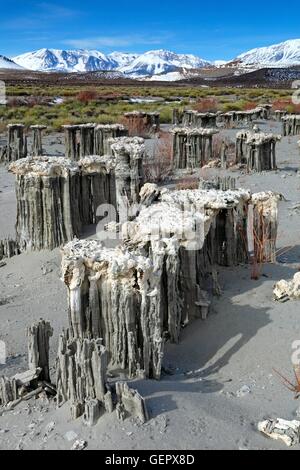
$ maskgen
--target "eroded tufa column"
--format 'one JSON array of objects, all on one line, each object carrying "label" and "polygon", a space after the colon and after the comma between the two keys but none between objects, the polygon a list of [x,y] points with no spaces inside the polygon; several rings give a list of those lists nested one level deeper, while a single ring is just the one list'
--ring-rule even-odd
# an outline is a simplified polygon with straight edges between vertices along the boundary
[{"label": "eroded tufa column", "polygon": [[115,162],[113,157],[105,155],[106,156],[91,156],[81,159],[78,163],[81,173],[81,195],[80,208],[82,224],[85,225],[89,225],[97,223],[100,216],[98,213],[98,208],[104,204],[108,204],[116,208],[116,187],[114,166]]},{"label": "eroded tufa column", "polygon": [[260,132],[255,133],[251,132],[244,132],[237,133],[236,148],[236,164],[247,164],[247,171],[254,171],[258,172],[274,170],[277,168],[276,161],[276,144],[281,138],[281,136],[273,134],[267,134]]},{"label": "eroded tufa column", "polygon": [[80,192],[80,178],[78,165],[64,158],[46,157],[33,157],[22,159],[10,165],[9,170],[16,175],[17,219],[16,227],[17,241],[21,251],[32,250],[53,249],[79,235],[81,227],[79,210]]},{"label": "eroded tufa column", "polygon": [[95,130],[96,124],[90,123],[88,124],[83,124],[79,126],[80,138],[80,156],[81,158],[95,154]]},{"label": "eroded tufa column", "polygon": [[286,116],[288,114],[287,111],[281,110],[275,110],[275,117],[276,121],[282,121],[282,118]]},{"label": "eroded tufa column", "polygon": [[143,168],[143,160],[145,153],[145,149],[144,140],[141,138],[128,138],[111,139],[109,142],[111,146],[111,150],[112,154],[115,159],[116,200],[117,208],[119,216],[128,214],[128,210],[133,204],[137,204],[140,198],[139,194],[144,181]]},{"label": "eroded tufa column", "polygon": [[110,146],[108,140],[112,138],[116,138],[128,136],[128,131],[124,125],[120,124],[115,124],[111,125],[97,125],[95,129],[95,155],[101,156],[110,154]]},{"label": "eroded tufa column", "polygon": [[282,116],[283,128],[283,135],[286,136],[290,136],[299,135],[300,133],[300,115],[294,115],[296,114],[292,115]]},{"label": "eroded tufa column", "polygon": [[174,168],[177,169],[200,168],[213,158],[213,136],[219,132],[215,129],[189,128],[176,128],[172,130],[173,136],[173,156]]},{"label": "eroded tufa column", "polygon": [[21,124],[10,124],[7,126],[8,130],[8,138],[7,153],[6,160],[9,162],[13,162],[18,160],[27,156],[27,138],[24,134],[25,125]]},{"label": "eroded tufa column", "polygon": [[33,132],[33,138],[31,154],[34,156],[41,156],[43,155],[42,136],[42,131],[48,128],[46,127],[48,126],[38,125],[33,125],[29,127]]},{"label": "eroded tufa column", "polygon": [[72,161],[78,161],[80,158],[80,145],[78,136],[79,126],[75,125],[64,125],[66,126],[62,126],[64,130],[65,140],[65,156],[66,158],[71,160]]}]

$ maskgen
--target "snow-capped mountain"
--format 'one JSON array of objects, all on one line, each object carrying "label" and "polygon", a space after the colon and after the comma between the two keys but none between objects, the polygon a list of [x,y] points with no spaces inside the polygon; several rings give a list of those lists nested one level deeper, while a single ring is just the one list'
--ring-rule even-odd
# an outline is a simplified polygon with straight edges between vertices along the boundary
[{"label": "snow-capped mountain", "polygon": [[172,52],[161,50],[147,52],[141,55],[116,52],[107,55],[95,50],[72,50],[40,49],[40,50],[23,54],[13,58],[16,63],[25,68],[30,70],[41,71],[80,72],[105,70],[106,71],[117,70],[130,77],[141,77],[173,72],[181,68],[191,69],[204,67],[210,65],[210,63],[200,58],[193,55],[176,54]]},{"label": "snow-capped mountain", "polygon": [[13,58],[16,63],[25,68],[30,70],[41,71],[78,72],[86,72],[102,70],[111,70],[116,69],[118,65],[113,59],[98,51],[94,50],[67,50],[45,49],[40,49],[40,50],[23,54]]},{"label": "snow-capped mountain", "polygon": [[293,40],[289,40],[285,42],[274,45],[268,47],[264,47],[253,49],[238,56],[236,60],[241,65],[249,66],[252,65],[256,65],[260,67],[266,66],[269,67],[283,67],[296,65],[300,65],[300,39]]},{"label": "snow-capped mountain", "polygon": [[114,52],[110,54],[107,57],[116,63],[117,64],[116,67],[118,68],[126,66],[133,62],[133,61],[139,57],[139,54],[134,54],[118,52]]},{"label": "snow-capped mountain", "polygon": [[154,50],[141,55],[128,65],[119,69],[125,74],[133,77],[150,76],[173,72],[181,68],[192,69],[205,67],[212,65],[208,62],[194,55],[177,54],[169,51],[161,50]]},{"label": "snow-capped mountain", "polygon": [[0,55],[0,69],[22,69],[22,67],[18,65],[12,60],[2,55]]}]

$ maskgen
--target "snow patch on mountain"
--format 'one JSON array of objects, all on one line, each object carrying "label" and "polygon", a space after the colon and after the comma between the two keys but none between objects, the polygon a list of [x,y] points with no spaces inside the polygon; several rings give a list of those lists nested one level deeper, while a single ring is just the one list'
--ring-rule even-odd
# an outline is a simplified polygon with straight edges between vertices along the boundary
[{"label": "snow patch on mountain", "polygon": [[0,69],[22,69],[22,67],[18,65],[12,60],[2,55],[0,55]]},{"label": "snow patch on mountain", "polygon": [[117,68],[127,66],[140,56],[138,55],[140,54],[134,54],[118,52],[114,52],[110,54],[107,57],[116,63],[116,66]]},{"label": "snow patch on mountain", "polygon": [[212,63],[217,67],[221,67],[226,65],[228,61],[222,60],[216,60]]},{"label": "snow patch on mountain", "polygon": [[169,72],[164,74],[156,75],[151,75],[153,76],[143,78],[143,80],[148,81],[159,81],[163,82],[165,81],[169,82],[173,81],[177,81],[181,80],[185,78],[185,76],[182,72],[178,71],[173,71],[175,72]]}]

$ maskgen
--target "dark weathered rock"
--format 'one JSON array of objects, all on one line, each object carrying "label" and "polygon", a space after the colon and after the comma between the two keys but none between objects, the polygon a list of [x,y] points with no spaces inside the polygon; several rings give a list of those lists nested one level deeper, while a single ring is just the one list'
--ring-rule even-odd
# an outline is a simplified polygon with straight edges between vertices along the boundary
[{"label": "dark weathered rock", "polygon": [[182,124],[183,115],[184,111],[179,110],[178,108],[174,108],[172,112],[172,124],[178,126]]},{"label": "dark weathered rock", "polygon": [[283,135],[286,136],[300,135],[300,115],[298,115],[293,114],[293,115],[282,116],[283,128]]},{"label": "dark weathered rock", "polygon": [[82,124],[77,127],[79,127],[80,141],[80,158],[83,158],[87,156],[95,155],[95,130],[96,124],[90,123],[88,124]]},{"label": "dark weathered rock", "polygon": [[15,379],[10,379],[4,376],[0,377],[0,405],[3,406],[15,401],[18,397],[17,383]]},{"label": "dark weathered rock", "polygon": [[64,130],[65,134],[65,157],[73,161],[77,161],[81,158],[88,156],[95,155],[95,132],[96,124],[92,123],[87,124],[73,125],[66,125],[62,126]]},{"label": "dark weathered rock", "polygon": [[212,180],[208,180],[200,179],[199,184],[199,189],[204,190],[210,190],[212,189],[225,191],[237,189],[236,184],[236,179],[232,177],[228,176],[229,177],[216,177]]},{"label": "dark weathered rock", "polygon": [[221,168],[223,169],[227,169],[228,151],[228,144],[224,141],[223,140],[221,147],[221,153],[220,157],[221,161]]},{"label": "dark weathered rock", "polygon": [[2,148],[0,156],[0,161],[7,163],[13,162],[18,160],[27,156],[27,138],[24,133],[26,127],[22,124],[10,124],[7,126],[8,132],[8,138],[7,145]]},{"label": "dark weathered rock", "polygon": [[275,110],[275,119],[280,122],[281,122],[283,117],[285,117],[288,113],[287,111],[279,110]]},{"label": "dark weathered rock", "polygon": [[80,199],[78,202],[80,209],[80,217],[82,226],[94,224],[98,222],[99,217],[104,215],[101,210],[98,214],[98,210],[103,205],[110,205],[114,208],[117,208],[116,194],[115,162],[113,158],[106,156],[102,157],[96,156],[82,158],[78,163],[80,171]]},{"label": "dark weathered rock", "polygon": [[20,251],[18,243],[14,240],[10,239],[3,239],[5,240],[0,240],[0,260],[4,259],[5,258],[10,258],[16,255],[20,254]]},{"label": "dark weathered rock", "polygon": [[127,383],[117,382],[116,385],[116,392],[119,409],[120,411],[120,407],[122,411],[119,417],[122,420],[127,417],[131,417],[136,418],[143,424],[149,420],[149,416],[145,401],[137,391],[130,388]]},{"label": "dark weathered rock", "polygon": [[114,407],[112,394],[110,390],[105,394],[104,399],[104,403],[106,412],[111,413],[114,411]]},{"label": "dark weathered rock", "polygon": [[65,157],[73,161],[78,161],[80,158],[80,144],[78,135],[79,127],[78,125],[65,125],[63,127],[65,135]]},{"label": "dark weathered rock", "polygon": [[261,115],[260,117],[264,120],[269,120],[271,118],[273,105],[268,103],[266,104],[260,104],[259,106],[262,110]]},{"label": "dark weathered rock", "polygon": [[104,412],[104,408],[102,408],[101,404],[98,399],[90,399],[90,398],[85,400],[85,404],[84,419],[85,423],[90,427],[96,425],[101,415],[101,407]]},{"label": "dark weathered rock", "polygon": [[10,378],[4,377],[0,377],[0,406],[4,406],[13,409],[24,400],[28,400],[39,395],[41,392],[48,393],[53,397],[56,393],[55,387],[50,384],[49,363],[49,339],[52,335],[53,331],[50,324],[42,320],[27,329],[29,370],[24,372],[19,373]]},{"label": "dark weathered rock", "polygon": [[182,119],[183,120],[179,123],[184,127],[201,128],[216,128],[217,124],[217,117],[218,117],[217,113],[208,113],[210,112],[204,113],[198,112],[194,110],[188,110],[183,112]]},{"label": "dark weathered rock", "polygon": [[48,126],[37,125],[33,125],[29,127],[33,132],[32,146],[31,153],[32,156],[41,156],[43,155],[42,136],[42,131],[48,128],[46,127]]},{"label": "dark weathered rock", "polygon": [[76,419],[85,413],[87,422],[92,425],[97,420],[101,413],[101,407],[105,408],[107,389],[106,385],[107,361],[107,352],[100,339],[75,339],[70,337],[68,332],[64,332],[60,336],[56,370],[57,372],[57,400],[58,406],[62,406],[66,402],[70,401],[72,418]]},{"label": "dark weathered rock", "polygon": [[27,329],[28,349],[28,362],[30,370],[34,370],[41,369],[40,379],[45,381],[50,382],[49,361],[49,344],[50,338],[53,334],[53,330],[49,322],[45,322],[44,320],[41,320]]}]

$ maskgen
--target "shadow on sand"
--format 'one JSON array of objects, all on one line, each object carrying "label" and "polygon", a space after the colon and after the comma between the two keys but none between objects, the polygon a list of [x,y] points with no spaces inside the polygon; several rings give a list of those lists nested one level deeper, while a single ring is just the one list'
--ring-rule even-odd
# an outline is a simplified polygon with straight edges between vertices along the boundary
[{"label": "shadow on sand", "polygon": [[[223,269],[219,276],[224,285],[232,283],[232,287],[225,290],[224,295],[217,301],[213,312],[205,322],[197,320],[188,325],[182,332],[180,345],[166,344],[165,353],[163,364],[165,369],[171,371],[174,375],[163,375],[161,382],[151,381],[142,381],[134,382],[134,386],[147,398],[147,402],[151,410],[152,418],[158,415],[163,411],[170,411],[177,408],[171,393],[195,393],[206,394],[220,392],[231,378],[222,376],[221,370],[229,363],[231,358],[236,354],[262,329],[271,323],[270,312],[273,308],[269,305],[257,308],[247,304],[239,305],[231,300],[235,296],[255,291],[268,281],[268,297],[272,300],[272,284],[281,279],[291,279],[297,270],[280,264],[266,265],[263,270],[264,274],[258,281],[251,281],[250,276],[250,269],[243,267],[231,269]],[[299,252],[299,247],[295,247],[295,253]]]}]

